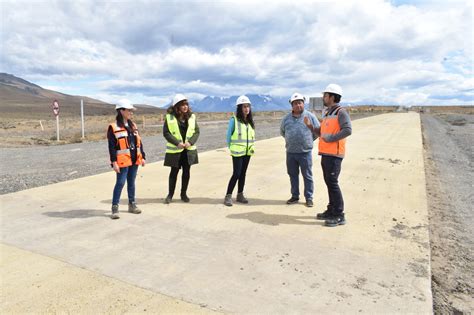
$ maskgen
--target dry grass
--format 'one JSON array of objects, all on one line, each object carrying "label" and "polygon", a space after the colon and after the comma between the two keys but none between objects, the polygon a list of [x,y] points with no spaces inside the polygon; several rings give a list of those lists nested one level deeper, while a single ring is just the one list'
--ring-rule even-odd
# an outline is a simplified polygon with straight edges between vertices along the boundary
[{"label": "dry grass", "polygon": [[[112,111],[110,115],[101,115],[85,116],[85,139],[82,138],[80,116],[70,117],[60,117],[60,141],[56,141],[56,120],[52,115],[46,119],[35,119],[35,114],[30,112],[27,116],[24,112],[18,115],[22,117],[9,116],[0,118],[0,147],[6,147],[32,145],[53,145],[71,143],[77,143],[87,141],[97,141],[106,139],[106,133],[109,123],[113,122],[115,118]],[[161,113],[145,114],[136,113],[134,119],[138,126],[142,135],[145,136],[160,134],[162,130],[164,115],[163,110]],[[348,108],[352,117],[356,117],[396,111],[399,107],[365,106]],[[220,121],[226,122],[233,113],[227,112],[222,113],[196,113],[198,121],[202,123]],[[281,119],[287,112],[283,111],[277,111],[273,112],[253,112],[255,121],[276,120]]]}]

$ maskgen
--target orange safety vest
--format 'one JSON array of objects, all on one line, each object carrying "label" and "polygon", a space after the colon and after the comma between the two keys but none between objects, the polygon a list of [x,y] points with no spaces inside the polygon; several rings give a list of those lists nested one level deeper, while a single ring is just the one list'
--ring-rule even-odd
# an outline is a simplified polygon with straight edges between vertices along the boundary
[{"label": "orange safety vest", "polygon": [[342,107],[338,106],[336,109],[332,110],[332,113],[326,115],[323,119],[321,123],[320,132],[321,137],[319,138],[319,155],[328,155],[335,156],[343,158],[345,154],[345,147],[346,139],[342,139],[334,142],[325,142],[322,138],[322,136],[328,134],[332,135],[337,133],[340,131],[340,127],[338,119],[338,114]]},{"label": "orange safety vest", "polygon": [[[126,129],[120,127],[115,123],[109,124],[109,128],[111,127],[117,140],[117,147],[116,145],[117,153],[117,162],[119,167],[122,168],[127,167],[132,165],[132,161],[130,149],[130,146],[128,142],[128,133]],[[133,133],[136,138],[136,144],[137,156],[136,165],[141,165],[143,159],[141,151],[141,138],[138,133],[138,129],[134,123],[132,123],[132,127]]]}]

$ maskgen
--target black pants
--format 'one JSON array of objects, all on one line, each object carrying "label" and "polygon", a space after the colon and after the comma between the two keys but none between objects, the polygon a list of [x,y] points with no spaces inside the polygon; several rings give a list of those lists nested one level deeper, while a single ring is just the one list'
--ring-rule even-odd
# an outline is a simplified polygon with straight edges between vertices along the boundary
[{"label": "black pants", "polygon": [[244,188],[247,168],[251,157],[246,155],[247,156],[236,157],[232,157],[233,165],[233,172],[232,176],[229,181],[226,195],[227,194],[232,194],[233,191],[238,180],[238,193],[242,193]]},{"label": "black pants", "polygon": [[339,186],[338,181],[338,177],[341,170],[342,158],[335,157],[331,156],[322,155],[321,162],[322,169],[324,178],[328,191],[329,199],[329,203],[327,207],[331,214],[335,216],[343,214],[344,210],[344,203],[342,193]]},{"label": "black pants", "polygon": [[181,195],[186,195],[187,190],[190,178],[190,166],[188,162],[187,155],[186,151],[183,151],[180,156],[180,167],[172,167],[169,176],[169,191],[168,195],[172,197],[174,193],[177,181],[177,177],[181,166],[182,169]]}]

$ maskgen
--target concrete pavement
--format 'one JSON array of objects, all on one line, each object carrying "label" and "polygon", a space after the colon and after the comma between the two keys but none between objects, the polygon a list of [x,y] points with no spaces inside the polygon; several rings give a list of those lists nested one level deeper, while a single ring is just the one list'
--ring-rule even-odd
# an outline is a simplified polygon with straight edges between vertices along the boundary
[{"label": "concrete pavement", "polygon": [[[123,213],[120,220],[109,220],[111,193],[115,181],[113,172],[0,196],[2,237],[1,256],[2,288],[2,312],[48,311],[52,304],[57,312],[94,310],[96,304],[98,312],[141,312],[144,304],[148,312],[301,313],[408,313],[432,313],[428,221],[420,121],[417,113],[400,113],[375,116],[353,122],[353,135],[348,139],[347,156],[343,163],[340,179],[345,201],[347,225],[329,229],[314,219],[315,213],[325,209],[327,198],[318,156],[314,156],[315,208],[306,208],[303,203],[287,206],[284,201],[290,196],[285,164],[284,140],[280,138],[259,141],[247,174],[246,194],[251,204],[225,207],[222,202],[233,165],[225,149],[200,153],[200,164],[192,167],[189,194],[192,203],[186,204],[178,200],[164,206],[169,168],[162,167],[162,162],[151,164],[140,170],[137,180],[137,202],[143,211],[140,215]],[[30,274],[37,268],[39,275],[48,264],[61,264],[59,271],[51,270],[32,285]],[[115,286],[138,292],[130,296],[120,294],[123,303],[114,303]],[[51,282],[58,288],[68,288],[76,282],[76,290],[44,290]],[[122,194],[122,209],[126,209],[126,188]],[[95,290],[80,290],[90,282]],[[160,309],[164,304],[177,307]],[[70,302],[62,303],[65,295]]]}]

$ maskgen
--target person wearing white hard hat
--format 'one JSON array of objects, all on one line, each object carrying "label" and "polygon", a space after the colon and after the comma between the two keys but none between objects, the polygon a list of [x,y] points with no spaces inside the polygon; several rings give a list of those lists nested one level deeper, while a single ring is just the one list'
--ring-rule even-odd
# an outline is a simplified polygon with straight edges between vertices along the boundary
[{"label": "person wearing white hard hat", "polygon": [[252,117],[251,104],[250,100],[246,95],[240,95],[236,101],[236,110],[234,114],[230,119],[227,131],[227,144],[231,154],[233,165],[233,173],[229,181],[224,201],[225,206],[232,206],[232,193],[238,181],[237,202],[247,204],[248,202],[243,193],[244,189],[247,169],[252,155],[254,154],[255,132],[255,125]]},{"label": "person wearing white hard hat", "polygon": [[285,138],[286,148],[286,158],[287,172],[290,178],[291,190],[291,198],[287,200],[287,204],[293,204],[298,203],[300,194],[299,187],[299,177],[300,169],[304,182],[304,196],[306,200],[305,204],[308,208],[313,206],[313,197],[314,187],[312,171],[312,156],[313,142],[316,140],[317,136],[309,130],[304,123],[305,118],[309,119],[316,127],[320,125],[315,115],[305,109],[305,97],[299,93],[294,93],[289,100],[293,110],[282,119],[280,130],[280,134]]},{"label": "person wearing white hard hat", "polygon": [[346,110],[339,105],[342,95],[342,88],[336,84],[329,84],[323,92],[323,103],[326,108],[323,114],[323,119],[320,126],[315,126],[308,120],[304,120],[307,127],[320,137],[319,144],[319,155],[321,155],[321,163],[324,179],[328,190],[329,202],[325,211],[316,215],[317,220],[325,220],[325,225],[332,227],[345,224],[344,203],[342,193],[338,183],[338,178],[341,171],[342,161],[345,155],[345,148],[346,138],[352,134],[352,130],[350,117]]},{"label": "person wearing white hard hat", "polygon": [[173,99],[172,105],[168,108],[163,128],[163,135],[167,141],[164,165],[172,168],[169,175],[169,187],[168,194],[165,199],[165,203],[168,204],[172,201],[177,181],[177,177],[180,169],[182,169],[181,186],[181,192],[180,196],[182,201],[186,202],[190,202],[187,192],[190,178],[190,166],[198,163],[198,156],[196,144],[200,134],[199,128],[195,116],[191,111],[188,100],[183,94],[176,94]]},{"label": "person wearing white hard hat", "polygon": [[113,192],[111,219],[119,219],[119,203],[122,190],[126,181],[128,196],[128,212],[138,214],[142,212],[137,206],[135,200],[135,181],[139,165],[144,167],[146,163],[143,144],[136,125],[132,120],[133,112],[136,108],[131,104],[129,100],[123,99],[117,102],[116,109],[117,114],[115,123],[109,125],[107,134],[110,160],[112,168],[116,173],[116,181]]}]

